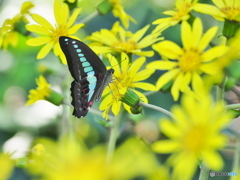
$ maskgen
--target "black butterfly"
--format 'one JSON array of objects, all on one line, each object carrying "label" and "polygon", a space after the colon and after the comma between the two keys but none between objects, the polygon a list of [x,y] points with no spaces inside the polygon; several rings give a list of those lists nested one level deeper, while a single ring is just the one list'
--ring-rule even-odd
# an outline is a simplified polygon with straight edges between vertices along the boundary
[{"label": "black butterfly", "polygon": [[105,66],[99,57],[85,44],[75,39],[70,38],[68,37],[62,36],[59,38],[60,46],[66,57],[68,64],[69,70],[74,80],[71,85],[71,92],[72,100],[71,104],[72,104],[74,108],[73,115],[79,118],[86,116],[90,107],[93,105],[94,100],[99,101],[101,97],[102,93],[104,89],[112,79],[112,75],[115,71],[112,69],[107,70]]}]

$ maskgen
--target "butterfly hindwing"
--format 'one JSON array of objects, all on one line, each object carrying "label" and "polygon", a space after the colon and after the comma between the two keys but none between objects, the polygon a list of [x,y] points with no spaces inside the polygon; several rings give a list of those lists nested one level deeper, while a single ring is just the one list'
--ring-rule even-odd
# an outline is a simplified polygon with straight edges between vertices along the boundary
[{"label": "butterfly hindwing", "polygon": [[86,115],[88,111],[89,107],[91,107],[94,101],[97,97],[101,96],[101,94],[106,85],[111,81],[113,70],[107,70],[105,66],[97,55],[86,45],[80,41],[67,37],[63,36],[59,38],[60,46],[66,57],[68,64],[69,70],[74,80],[71,85],[72,104],[74,107],[73,115],[77,117],[82,117]]}]

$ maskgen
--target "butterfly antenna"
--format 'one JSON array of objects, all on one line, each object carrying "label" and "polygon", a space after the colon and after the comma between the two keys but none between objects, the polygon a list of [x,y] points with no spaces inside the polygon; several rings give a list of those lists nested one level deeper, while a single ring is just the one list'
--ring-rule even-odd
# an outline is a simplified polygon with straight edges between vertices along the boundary
[{"label": "butterfly antenna", "polygon": [[[119,66],[120,63],[126,60],[127,60],[127,58],[123,58],[125,59],[119,62],[117,63],[119,64],[116,64],[110,67],[112,67],[112,68],[116,66]],[[110,63],[111,65],[111,59],[109,59]],[[111,56],[114,56],[115,57],[112,53]]]}]

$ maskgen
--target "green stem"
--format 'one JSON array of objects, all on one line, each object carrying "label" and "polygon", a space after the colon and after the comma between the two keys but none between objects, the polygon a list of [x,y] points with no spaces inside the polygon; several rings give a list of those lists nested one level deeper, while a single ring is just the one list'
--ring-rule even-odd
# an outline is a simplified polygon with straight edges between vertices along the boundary
[{"label": "green stem", "polygon": [[234,104],[226,105],[227,110],[228,109],[239,109],[240,107],[240,103],[236,103],[238,104]]},{"label": "green stem", "polygon": [[154,105],[141,102],[139,102],[139,105],[142,106],[153,109],[157,111],[159,111],[173,118],[176,116],[169,111],[160,107]]},{"label": "green stem", "polygon": [[81,23],[85,24],[97,16],[98,16],[99,12],[98,14],[98,11],[96,11],[94,12],[88,16],[76,23]]},{"label": "green stem", "polygon": [[149,96],[154,94],[158,92],[159,91],[148,91],[144,93],[145,96]]},{"label": "green stem", "polygon": [[118,115],[113,118],[112,121],[113,122],[112,126],[110,130],[110,134],[107,150],[107,157],[106,162],[109,163],[111,162],[115,149],[116,145],[116,142],[119,135],[119,126],[122,115],[122,110],[121,110]]},{"label": "green stem", "polygon": [[209,174],[210,174],[210,170],[204,163],[203,161],[202,163],[200,173],[199,180],[208,180]]},{"label": "green stem", "polygon": [[217,86],[217,93],[216,91],[217,100],[223,101],[224,97],[225,86],[226,82],[226,78],[225,76],[221,84]]},{"label": "green stem", "polygon": [[[240,152],[240,137],[237,137],[235,153],[234,154],[233,163],[232,172],[238,172],[239,170],[239,166]],[[236,180],[237,178],[237,176],[233,176],[229,179],[232,180]]]},{"label": "green stem", "polygon": [[71,116],[70,110],[70,106],[72,106],[68,103],[66,102],[69,102],[70,96],[69,86],[69,82],[71,82],[70,78],[71,80],[70,74],[68,74],[65,81],[63,81],[62,86],[61,84],[63,94],[65,98],[62,105],[63,108],[62,113],[60,128],[60,135],[63,136],[67,135],[73,136],[73,129],[72,122],[70,121],[72,114]]}]

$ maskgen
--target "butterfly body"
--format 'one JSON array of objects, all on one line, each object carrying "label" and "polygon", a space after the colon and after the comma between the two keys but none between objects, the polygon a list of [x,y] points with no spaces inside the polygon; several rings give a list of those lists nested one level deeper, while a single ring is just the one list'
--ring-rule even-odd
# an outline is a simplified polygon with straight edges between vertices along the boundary
[{"label": "butterfly body", "polygon": [[68,64],[69,70],[74,80],[73,81],[70,88],[71,92],[72,100],[72,104],[74,108],[73,115],[79,118],[86,116],[90,107],[93,105],[94,101],[99,101],[101,97],[103,91],[106,86],[111,82],[114,71],[113,69],[107,70],[105,66],[99,57],[86,45],[82,42],[68,37],[62,36],[59,38],[60,46],[66,57]]}]

